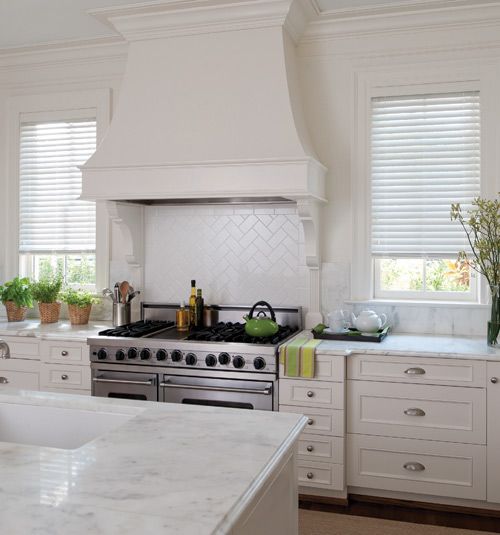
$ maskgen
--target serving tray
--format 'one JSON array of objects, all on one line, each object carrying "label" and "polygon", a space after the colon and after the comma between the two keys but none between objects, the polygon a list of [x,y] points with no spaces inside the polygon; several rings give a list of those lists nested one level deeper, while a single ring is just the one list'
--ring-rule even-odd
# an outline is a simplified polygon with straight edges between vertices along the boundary
[{"label": "serving tray", "polygon": [[376,333],[368,335],[364,335],[358,330],[353,328],[349,328],[347,332],[341,333],[332,333],[328,332],[318,333],[312,331],[314,338],[318,339],[329,340],[351,341],[370,342],[380,342],[385,339],[391,327],[388,326],[383,329],[381,329]]}]

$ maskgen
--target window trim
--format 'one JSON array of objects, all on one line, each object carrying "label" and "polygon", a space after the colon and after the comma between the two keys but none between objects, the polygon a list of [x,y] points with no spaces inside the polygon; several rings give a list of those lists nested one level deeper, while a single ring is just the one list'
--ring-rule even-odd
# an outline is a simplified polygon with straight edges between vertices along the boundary
[{"label": "window trim", "polygon": [[[375,297],[374,276],[374,262],[370,250],[370,223],[371,217],[370,180],[371,158],[370,148],[371,120],[371,98],[387,95],[430,93],[452,91],[479,90],[481,95],[481,195],[491,196],[496,194],[497,188],[494,177],[497,165],[495,157],[495,121],[499,121],[498,108],[495,101],[493,80],[497,74],[484,71],[472,64],[455,69],[447,65],[436,65],[431,68],[424,66],[401,67],[389,70],[357,71],[354,78],[355,86],[353,148],[351,155],[351,174],[352,242],[351,301],[391,300],[410,303],[416,301],[433,303],[450,302],[448,298],[431,300],[424,296],[408,298],[394,295],[394,297]],[[486,285],[479,282],[477,301],[463,300],[452,302],[468,304],[488,303],[488,295]]]},{"label": "window trim", "polygon": [[[100,143],[110,123],[111,101],[111,92],[109,88],[92,90],[17,96],[8,99],[8,178],[6,188],[6,218],[7,224],[5,246],[5,268],[4,277],[6,281],[19,274],[19,231],[18,227],[19,215],[19,153],[20,125],[22,120],[26,121],[26,116],[40,118],[53,117],[59,113],[63,116],[68,116],[72,113],[92,113],[96,118],[96,145]],[[110,221],[105,201],[97,201],[96,206],[96,289],[107,287],[109,278],[110,242]]]}]

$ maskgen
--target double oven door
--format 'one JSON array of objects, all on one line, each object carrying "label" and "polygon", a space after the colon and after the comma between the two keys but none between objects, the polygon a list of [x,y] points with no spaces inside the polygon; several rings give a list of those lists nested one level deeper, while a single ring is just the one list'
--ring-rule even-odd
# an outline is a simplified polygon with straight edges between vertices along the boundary
[{"label": "double oven door", "polygon": [[189,404],[227,407],[260,410],[278,410],[278,392],[276,378],[270,374],[256,374],[241,372],[222,372],[214,373],[210,371],[161,368],[145,368],[141,366],[125,366],[92,364],[92,395],[102,397]]}]

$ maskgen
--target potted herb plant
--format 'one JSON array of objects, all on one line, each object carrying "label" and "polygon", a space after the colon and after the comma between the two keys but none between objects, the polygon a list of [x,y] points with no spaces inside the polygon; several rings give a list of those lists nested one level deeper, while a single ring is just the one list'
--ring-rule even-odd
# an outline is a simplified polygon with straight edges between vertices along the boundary
[{"label": "potted herb plant", "polygon": [[0,284],[0,300],[6,306],[7,316],[9,322],[16,321],[22,321],[25,319],[28,308],[32,308],[33,304],[30,281],[28,278],[23,278],[15,277],[15,278],[7,282],[2,286]]},{"label": "potted herb plant", "polygon": [[71,325],[83,325],[88,324],[89,319],[93,303],[96,304],[101,300],[98,297],[91,293],[82,289],[76,290],[72,288],[67,288],[60,295],[61,300],[68,305],[68,312]]},{"label": "potted herb plant", "polygon": [[490,200],[477,197],[472,203],[472,207],[465,217],[459,204],[452,204],[451,211],[451,219],[459,221],[465,232],[472,252],[470,256],[464,251],[459,252],[458,260],[469,264],[472,268],[485,277],[491,292],[491,315],[487,331],[487,344],[498,348],[500,329],[500,198]]},{"label": "potted herb plant", "polygon": [[58,300],[62,285],[62,278],[60,274],[45,276],[33,283],[31,289],[33,297],[38,303],[40,315],[41,323],[54,323],[59,320],[61,304]]}]

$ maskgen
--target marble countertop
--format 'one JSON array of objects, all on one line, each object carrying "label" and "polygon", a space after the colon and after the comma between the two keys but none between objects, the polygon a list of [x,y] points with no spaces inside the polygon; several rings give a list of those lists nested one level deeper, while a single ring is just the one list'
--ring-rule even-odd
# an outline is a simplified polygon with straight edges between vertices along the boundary
[{"label": "marble countertop", "polygon": [[84,342],[89,337],[97,335],[98,332],[112,327],[111,321],[93,321],[86,325],[78,325],[72,326],[69,321],[60,321],[56,323],[46,324],[41,324],[39,320],[26,320],[19,322],[0,321],[0,337],[5,336],[14,336],[33,337],[44,340],[56,340],[79,341]]},{"label": "marble countertop", "polygon": [[[316,350],[322,354],[342,355],[359,354],[394,355],[435,357],[446,358],[461,358],[487,360],[500,360],[500,350],[488,346],[484,337],[435,335],[427,334],[419,335],[398,333],[390,333],[381,343],[371,342],[323,340]],[[311,336],[310,331],[303,331],[303,335]]]},{"label": "marble countertop", "polygon": [[68,533],[100,535],[155,534],[195,535],[228,533],[244,507],[253,498],[265,481],[266,474],[286,456],[306,423],[306,417],[296,414],[108,399],[37,392],[5,392],[0,391],[0,403],[16,403],[129,414],[132,418],[117,428],[77,449],[69,450],[0,442],[0,495],[2,532],[11,534],[64,535]]}]

